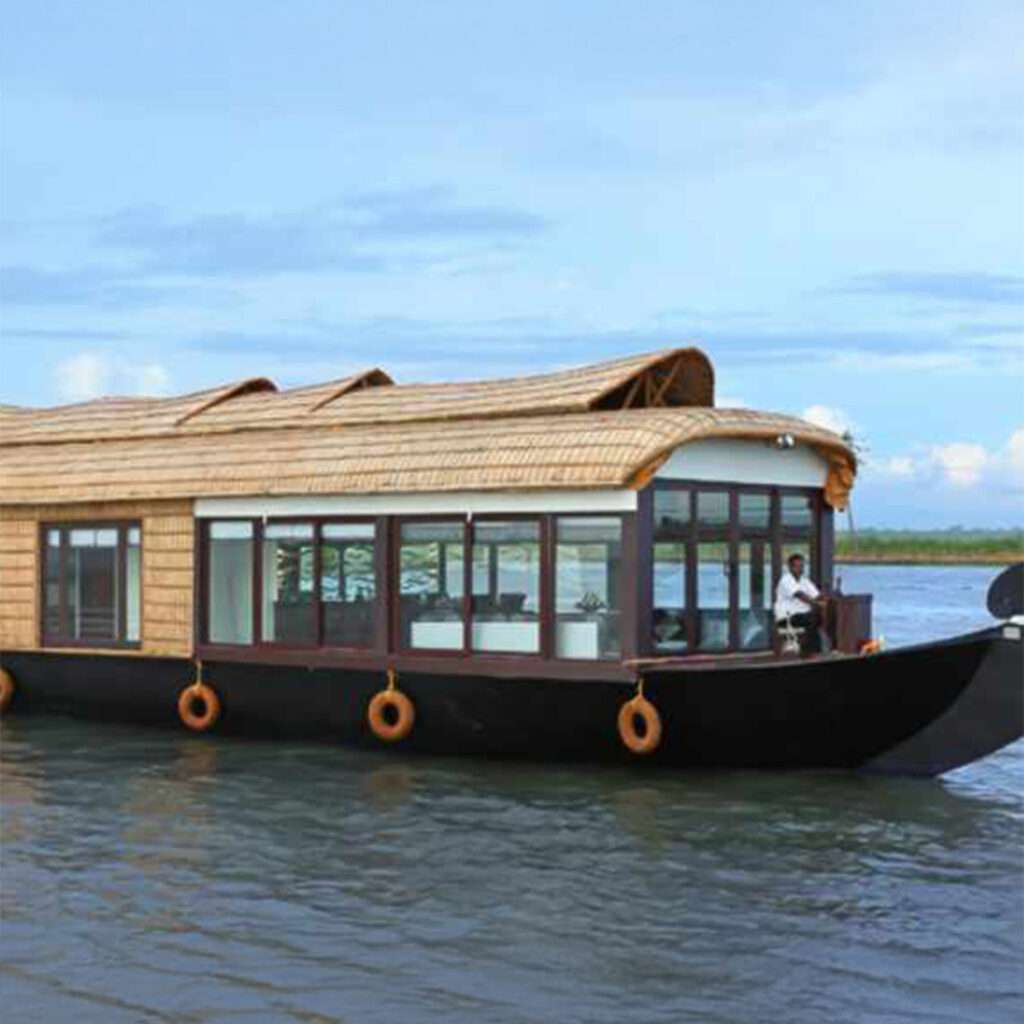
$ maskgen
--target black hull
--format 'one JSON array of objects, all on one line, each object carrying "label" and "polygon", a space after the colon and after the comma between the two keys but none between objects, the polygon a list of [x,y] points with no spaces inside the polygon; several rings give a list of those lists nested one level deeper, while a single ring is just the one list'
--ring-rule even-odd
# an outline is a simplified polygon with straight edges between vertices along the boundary
[{"label": "black hull", "polygon": [[[644,767],[720,769],[853,769],[900,774],[936,775],[992,752],[1024,735],[1024,645],[998,628],[938,643],[907,648],[872,656],[784,662],[660,667],[646,671],[645,694],[659,710],[665,731],[657,751],[641,758],[624,750],[615,728],[619,707],[635,690],[626,682],[403,673],[398,685],[416,703],[416,727],[397,747],[407,751],[568,761],[631,763]],[[221,661],[204,663],[204,676],[220,697],[224,710],[214,732],[343,743],[375,748],[384,746],[366,726],[366,704],[385,682],[380,671],[344,668],[307,668]],[[195,673],[189,660],[19,652],[1,656],[18,685],[9,713],[60,712],[109,721],[128,721],[182,728],[177,715],[177,697]]]}]

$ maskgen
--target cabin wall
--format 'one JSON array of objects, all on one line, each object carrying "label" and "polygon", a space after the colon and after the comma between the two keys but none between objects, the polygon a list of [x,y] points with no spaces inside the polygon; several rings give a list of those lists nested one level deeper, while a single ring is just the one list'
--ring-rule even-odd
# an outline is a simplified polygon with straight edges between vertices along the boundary
[{"label": "cabin wall", "polygon": [[709,482],[823,488],[828,471],[828,462],[809,446],[799,443],[788,449],[779,449],[769,441],[715,438],[687,443],[676,449],[655,474],[660,479],[696,480]]},{"label": "cabin wall", "polygon": [[40,578],[41,572],[40,523],[101,522],[115,520],[139,520],[142,527],[142,593],[141,652],[153,655],[191,655],[193,643],[194,532],[191,501],[154,502],[150,501],[0,507],[0,649],[38,649],[41,637]]}]

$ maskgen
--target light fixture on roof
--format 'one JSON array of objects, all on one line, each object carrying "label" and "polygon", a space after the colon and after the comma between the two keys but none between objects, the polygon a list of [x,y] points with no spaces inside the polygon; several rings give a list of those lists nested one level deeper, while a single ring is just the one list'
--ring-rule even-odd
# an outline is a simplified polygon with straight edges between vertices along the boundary
[{"label": "light fixture on roof", "polygon": [[775,447],[781,450],[790,449],[795,448],[795,440],[792,434],[786,433],[778,436],[775,440]]}]

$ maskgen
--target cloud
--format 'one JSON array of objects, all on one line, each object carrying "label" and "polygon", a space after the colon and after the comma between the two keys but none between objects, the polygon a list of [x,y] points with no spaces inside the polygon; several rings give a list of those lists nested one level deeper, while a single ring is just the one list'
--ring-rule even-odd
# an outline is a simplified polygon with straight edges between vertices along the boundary
[{"label": "cloud", "polygon": [[[190,308],[234,306],[240,301],[238,296],[227,289],[206,287],[148,283],[147,274],[121,268],[103,267],[52,270],[22,265],[0,266],[0,304],[9,307],[77,307],[110,310],[127,310],[169,305],[182,305]],[[80,332],[70,329],[54,330],[5,328],[5,336],[56,340],[63,337],[85,340],[115,339],[119,334],[93,330]]]},{"label": "cloud", "polygon": [[857,276],[840,290],[853,293],[879,294],[925,299],[946,303],[964,303],[982,305],[1015,305],[1024,300],[1024,277],[982,272],[914,272],[884,271]]},{"label": "cloud", "polygon": [[342,211],[361,217],[353,229],[359,237],[375,239],[401,239],[475,237],[519,237],[536,235],[550,226],[546,219],[528,211],[494,204],[463,204],[456,202],[453,189],[437,186],[427,188],[393,191],[370,192],[350,198],[342,204]]},{"label": "cloud", "polygon": [[117,271],[95,268],[64,270],[47,270],[21,265],[0,266],[0,302],[7,306],[60,306],[73,305],[112,308],[142,307],[161,303],[171,295],[168,289],[133,282],[130,276]]},{"label": "cloud", "polygon": [[820,404],[814,404],[805,409],[801,415],[803,419],[841,435],[851,433],[853,429],[853,422],[845,411],[838,408]]},{"label": "cloud", "polygon": [[148,207],[120,212],[104,219],[97,240],[102,244],[128,250],[141,259],[143,272],[202,275],[260,275],[322,270],[330,268],[352,271],[382,270],[385,264],[380,258],[351,251],[351,241],[332,229],[331,225],[314,216],[254,218],[239,214],[221,214],[174,221],[158,208]]},{"label": "cloud", "polygon": [[[436,257],[438,246],[491,246],[534,236],[547,227],[546,219],[514,207],[462,203],[449,188],[438,187],[366,193],[271,217],[229,212],[175,220],[159,207],[149,206],[124,210],[104,218],[98,226],[98,243],[130,252],[141,261],[142,272],[170,274],[264,276],[284,273],[335,270],[360,273],[382,272]],[[408,250],[414,244],[419,245],[418,256]]]},{"label": "cloud", "polygon": [[130,392],[148,395],[162,395],[168,393],[170,381],[170,374],[164,366],[156,363],[150,363],[133,369],[129,368],[125,373],[135,382]]},{"label": "cloud", "polygon": [[946,481],[956,487],[972,487],[978,483],[994,460],[993,456],[983,445],[967,442],[955,442],[933,447],[930,458],[934,466]]},{"label": "cloud", "polygon": [[882,459],[864,458],[865,473],[872,477],[913,482],[918,485],[944,486],[959,491],[973,491],[983,487],[989,492],[1017,493],[1024,492],[1024,426],[1014,431],[1002,446],[991,449],[979,443],[959,440],[930,446],[917,453],[892,456]]},{"label": "cloud", "polygon": [[110,367],[105,357],[96,353],[83,352],[56,363],[55,374],[57,391],[62,400],[70,402],[83,401],[99,397],[109,391]]},{"label": "cloud", "polygon": [[55,329],[33,328],[23,328],[4,326],[3,335],[5,339],[17,339],[29,341],[97,341],[102,342],[127,339],[130,335],[124,332],[116,331],[97,330],[89,328],[59,328]]},{"label": "cloud", "polygon": [[58,362],[53,370],[57,393],[64,402],[86,401],[114,393],[125,395],[162,395],[168,392],[171,380],[170,372],[163,365],[155,363],[133,366],[105,352],[83,351]]}]

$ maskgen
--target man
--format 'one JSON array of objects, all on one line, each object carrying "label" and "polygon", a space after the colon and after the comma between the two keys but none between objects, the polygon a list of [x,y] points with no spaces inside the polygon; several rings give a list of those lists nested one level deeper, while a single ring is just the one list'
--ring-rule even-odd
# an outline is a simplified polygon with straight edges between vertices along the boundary
[{"label": "man", "polygon": [[787,560],[788,571],[784,572],[777,587],[774,613],[777,624],[784,625],[787,618],[793,627],[803,629],[800,643],[802,655],[821,653],[820,629],[824,604],[818,589],[812,581],[803,575],[804,561],[802,554],[794,553]]}]

